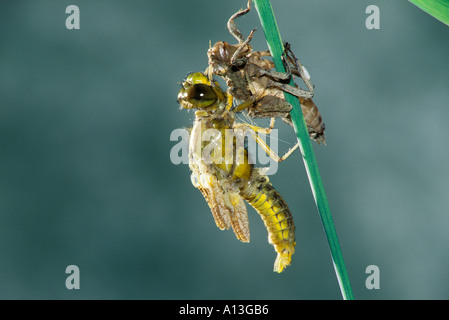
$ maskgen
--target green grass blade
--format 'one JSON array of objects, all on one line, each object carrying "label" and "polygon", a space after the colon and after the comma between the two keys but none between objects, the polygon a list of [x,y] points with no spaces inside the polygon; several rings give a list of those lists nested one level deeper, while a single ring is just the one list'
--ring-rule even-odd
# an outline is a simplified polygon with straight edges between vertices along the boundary
[{"label": "green grass blade", "polygon": [[430,15],[449,26],[449,0],[408,0],[412,3]]},{"label": "green grass blade", "polygon": [[[335,228],[322,182],[313,150],[311,142],[301,109],[299,99],[289,94],[285,93],[286,101],[292,105],[291,117],[297,137],[313,194],[322,222],[328,242],[335,270],[342,294],[343,298],[347,300],[353,300],[353,295],[352,290],[344,261]],[[258,13],[273,60],[276,70],[280,72],[285,72],[281,57],[283,50],[283,45],[271,5],[270,0],[254,0],[255,6]],[[291,84],[294,84],[292,79]]]}]

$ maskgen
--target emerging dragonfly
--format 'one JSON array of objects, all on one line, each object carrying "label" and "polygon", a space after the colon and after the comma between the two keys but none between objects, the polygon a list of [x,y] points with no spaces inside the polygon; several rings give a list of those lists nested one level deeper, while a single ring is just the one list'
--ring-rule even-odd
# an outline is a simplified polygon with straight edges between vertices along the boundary
[{"label": "emerging dragonfly", "polygon": [[[269,181],[263,170],[255,167],[249,163],[247,148],[238,144],[234,138],[224,139],[230,133],[237,135],[246,129],[266,151],[270,148],[263,141],[257,138],[256,132],[262,132],[269,133],[270,129],[257,127],[244,123],[236,123],[234,114],[247,108],[250,104],[243,104],[232,107],[233,98],[221,90],[217,82],[212,83],[207,76],[202,73],[191,73],[186,78],[178,95],[178,100],[184,109],[196,109],[194,122],[189,141],[189,165],[192,172],[191,178],[193,185],[201,191],[211,210],[217,226],[222,230],[232,228],[238,239],[244,242],[249,242],[250,236],[245,200],[259,213],[268,231],[268,240],[274,246],[277,256],[274,266],[274,271],[281,272],[291,263],[291,257],[295,250],[294,222],[291,213],[286,203]],[[232,161],[223,161],[231,156]],[[208,139],[203,139],[206,134]]]},{"label": "emerging dragonfly", "polygon": [[[290,49],[290,45],[286,44],[283,58],[287,73],[281,73],[274,71],[274,62],[263,58],[271,56],[270,51],[254,51],[249,43],[253,36],[254,28],[246,40],[237,27],[234,21],[237,17],[247,14],[250,10],[250,0],[248,0],[247,8],[239,11],[230,17],[227,24],[228,29],[232,36],[237,39],[238,44],[232,45],[222,41],[215,43],[208,51],[209,66],[206,71],[210,78],[214,75],[220,76],[225,80],[228,87],[228,94],[241,101],[253,101],[252,105],[246,110],[248,115],[253,118],[272,118],[272,126],[274,126],[274,117],[279,117],[292,126],[290,115],[292,107],[284,98],[285,91],[299,98],[301,107],[308,129],[310,137],[317,142],[325,144],[325,126],[319,111],[312,99],[314,92],[314,88],[310,80],[310,76]],[[287,84],[293,74],[300,77],[309,90],[301,90],[297,84],[294,88]]]}]

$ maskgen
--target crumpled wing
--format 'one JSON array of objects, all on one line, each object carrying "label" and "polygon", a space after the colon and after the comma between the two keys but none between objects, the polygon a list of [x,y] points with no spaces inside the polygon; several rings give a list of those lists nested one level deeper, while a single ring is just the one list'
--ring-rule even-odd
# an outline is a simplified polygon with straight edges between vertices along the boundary
[{"label": "crumpled wing", "polygon": [[222,230],[232,228],[238,239],[243,242],[249,242],[249,229],[246,205],[238,192],[224,190],[220,183],[215,175],[207,173],[199,173],[194,171],[192,174],[192,182],[194,186],[200,190],[204,197],[210,208],[216,224],[218,228]]},{"label": "crumpled wing", "polygon": [[210,174],[204,173],[200,173],[192,172],[192,182],[194,186],[200,190],[209,206],[217,226],[222,230],[231,228],[231,219],[229,210],[226,207],[225,202],[223,196],[223,192],[220,186],[216,177]]},{"label": "crumpled wing", "polygon": [[242,197],[236,191],[232,191],[228,193],[233,207],[233,211],[230,216],[231,216],[231,222],[233,230],[236,236],[240,241],[245,242],[250,242],[250,237],[249,224],[247,210],[246,205]]}]

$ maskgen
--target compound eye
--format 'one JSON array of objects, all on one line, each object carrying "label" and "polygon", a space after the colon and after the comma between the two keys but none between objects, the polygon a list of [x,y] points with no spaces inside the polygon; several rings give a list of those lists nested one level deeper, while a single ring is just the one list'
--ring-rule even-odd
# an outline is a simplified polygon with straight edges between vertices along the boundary
[{"label": "compound eye", "polygon": [[211,101],[216,102],[214,101],[218,98],[212,88],[208,85],[202,84],[196,84],[189,90],[187,99],[191,100],[191,99],[199,101]]},{"label": "compound eye", "polygon": [[217,100],[217,96],[211,86],[204,84],[196,84],[194,85],[185,85],[180,91],[178,95],[178,100],[183,108],[190,109],[195,108],[195,109],[211,107],[215,104]]}]

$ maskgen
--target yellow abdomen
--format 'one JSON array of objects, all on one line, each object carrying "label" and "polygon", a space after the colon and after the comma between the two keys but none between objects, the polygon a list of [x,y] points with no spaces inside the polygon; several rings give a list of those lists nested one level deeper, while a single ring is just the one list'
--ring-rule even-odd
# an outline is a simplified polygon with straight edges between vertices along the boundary
[{"label": "yellow abdomen", "polygon": [[252,176],[252,183],[240,191],[241,195],[261,216],[268,231],[268,240],[274,246],[277,256],[274,267],[274,271],[281,273],[285,267],[289,265],[291,261],[291,257],[294,253],[295,249],[295,236],[294,234],[295,228],[292,215],[286,203],[278,192],[273,187],[266,176],[259,174],[255,169],[253,174],[258,176]]}]

